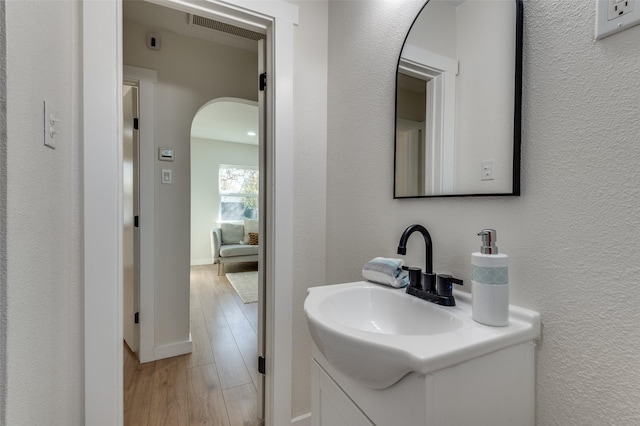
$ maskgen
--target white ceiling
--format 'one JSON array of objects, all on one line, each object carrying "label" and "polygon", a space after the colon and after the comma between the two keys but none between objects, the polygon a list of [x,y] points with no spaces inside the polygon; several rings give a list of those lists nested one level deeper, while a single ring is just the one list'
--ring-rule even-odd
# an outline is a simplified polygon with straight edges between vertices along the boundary
[{"label": "white ceiling", "polygon": [[[196,115],[192,123],[191,136],[197,138],[223,141],[257,145],[258,143],[258,137],[259,119],[257,102],[250,101],[239,99],[223,98],[218,100],[214,100],[200,109]],[[254,135],[248,133],[253,131]]]}]

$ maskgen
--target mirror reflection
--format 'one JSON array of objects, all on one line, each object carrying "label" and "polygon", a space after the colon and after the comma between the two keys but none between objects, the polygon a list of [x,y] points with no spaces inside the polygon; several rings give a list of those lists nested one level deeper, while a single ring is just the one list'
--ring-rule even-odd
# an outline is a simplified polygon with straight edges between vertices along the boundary
[{"label": "mirror reflection", "polygon": [[421,10],[408,34],[399,59],[396,92],[396,121],[394,198],[414,197],[480,195],[519,195],[520,143],[520,114],[522,7],[521,0],[431,0]]}]

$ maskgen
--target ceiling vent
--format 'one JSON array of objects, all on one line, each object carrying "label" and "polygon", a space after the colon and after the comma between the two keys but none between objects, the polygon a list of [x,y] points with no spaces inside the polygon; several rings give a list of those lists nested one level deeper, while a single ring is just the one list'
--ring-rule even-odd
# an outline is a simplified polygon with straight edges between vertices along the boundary
[{"label": "ceiling vent", "polygon": [[188,22],[190,26],[205,28],[218,31],[240,37],[252,40],[256,40],[265,39],[265,35],[260,33],[255,32],[211,19],[192,14],[188,14]]}]

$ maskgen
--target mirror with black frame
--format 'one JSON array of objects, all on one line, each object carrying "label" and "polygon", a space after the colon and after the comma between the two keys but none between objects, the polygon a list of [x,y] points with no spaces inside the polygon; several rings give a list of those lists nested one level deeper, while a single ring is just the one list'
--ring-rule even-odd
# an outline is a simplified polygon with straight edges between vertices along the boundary
[{"label": "mirror with black frame", "polygon": [[394,198],[401,198],[520,194],[520,146],[522,55],[522,0],[429,0],[420,11],[406,37],[398,63],[396,87],[396,114]]}]

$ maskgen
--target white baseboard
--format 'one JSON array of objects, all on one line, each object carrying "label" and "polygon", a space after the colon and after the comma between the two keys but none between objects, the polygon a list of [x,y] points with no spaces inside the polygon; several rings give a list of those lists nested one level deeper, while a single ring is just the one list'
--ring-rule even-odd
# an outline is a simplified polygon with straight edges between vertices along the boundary
[{"label": "white baseboard", "polygon": [[191,259],[190,265],[193,266],[205,265],[209,265],[212,264],[212,259],[210,258],[202,258],[200,259]]},{"label": "white baseboard", "polygon": [[173,343],[161,346],[154,348],[154,356],[155,360],[156,360],[192,353],[192,338],[190,333],[187,341]]},{"label": "white baseboard", "polygon": [[311,413],[309,413],[296,417],[291,420],[291,424],[295,426],[311,426]]}]

